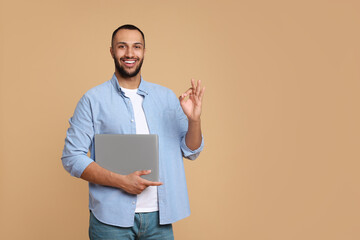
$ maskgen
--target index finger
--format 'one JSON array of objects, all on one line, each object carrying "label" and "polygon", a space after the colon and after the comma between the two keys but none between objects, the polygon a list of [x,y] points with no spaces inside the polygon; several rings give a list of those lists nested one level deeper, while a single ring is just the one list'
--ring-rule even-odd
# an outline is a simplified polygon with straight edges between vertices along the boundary
[{"label": "index finger", "polygon": [[161,182],[154,182],[146,180],[145,180],[144,184],[147,186],[159,186],[164,184]]}]

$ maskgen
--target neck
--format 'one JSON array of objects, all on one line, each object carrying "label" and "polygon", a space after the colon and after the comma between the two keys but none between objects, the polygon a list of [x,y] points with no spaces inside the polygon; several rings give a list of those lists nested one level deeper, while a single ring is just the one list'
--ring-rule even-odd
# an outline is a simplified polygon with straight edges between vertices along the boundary
[{"label": "neck", "polygon": [[120,75],[118,71],[115,71],[115,74],[119,83],[120,86],[127,89],[137,89],[139,87],[141,79],[141,76],[140,71],[136,76],[129,78],[124,78]]}]

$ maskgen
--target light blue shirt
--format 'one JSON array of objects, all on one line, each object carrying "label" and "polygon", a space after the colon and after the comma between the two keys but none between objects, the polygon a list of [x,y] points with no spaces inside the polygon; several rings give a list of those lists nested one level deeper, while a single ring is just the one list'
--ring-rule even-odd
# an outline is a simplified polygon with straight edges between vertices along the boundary
[{"label": "light blue shirt", "polygon": [[[188,128],[188,120],[182,109],[176,96],[172,91],[159,85],[147,82],[142,79],[137,93],[144,97],[143,107],[150,133],[159,135],[159,181],[164,184],[158,187],[158,193],[160,224],[166,224],[173,223],[190,215],[190,210],[185,175],[183,161],[183,157],[193,160],[197,158],[204,146],[203,139],[200,147],[193,151],[186,146],[185,138]],[[69,120],[70,126],[67,132],[62,158],[63,167],[73,176],[80,177],[86,167],[95,160],[94,147],[94,134],[136,134],[136,126],[133,109],[130,100],[120,88],[117,78],[114,74],[111,80],[89,90],[79,101],[73,115]],[[107,224],[124,227],[133,226],[137,196],[127,193],[121,189],[89,183],[89,208],[98,220]],[[89,159],[87,155],[89,150],[91,154]]]}]

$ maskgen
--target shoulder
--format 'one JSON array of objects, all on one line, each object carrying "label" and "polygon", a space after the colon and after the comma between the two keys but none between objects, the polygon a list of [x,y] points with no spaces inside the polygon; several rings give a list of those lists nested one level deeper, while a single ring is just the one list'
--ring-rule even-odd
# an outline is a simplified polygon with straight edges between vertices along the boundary
[{"label": "shoulder", "polygon": [[100,99],[107,95],[109,95],[110,92],[114,90],[113,85],[112,87],[111,81],[107,81],[90,89],[83,95],[83,99],[84,98],[90,101]]},{"label": "shoulder", "polygon": [[177,98],[174,92],[170,89],[161,85],[153,83],[148,82],[144,82],[146,83],[146,88],[149,93],[154,94],[162,98],[175,99],[173,98],[177,99]]},{"label": "shoulder", "polygon": [[179,100],[175,93],[170,89],[161,85],[153,83],[148,83],[147,90],[151,96],[151,98],[158,107],[162,107],[166,109],[170,109],[175,110],[179,108]]}]

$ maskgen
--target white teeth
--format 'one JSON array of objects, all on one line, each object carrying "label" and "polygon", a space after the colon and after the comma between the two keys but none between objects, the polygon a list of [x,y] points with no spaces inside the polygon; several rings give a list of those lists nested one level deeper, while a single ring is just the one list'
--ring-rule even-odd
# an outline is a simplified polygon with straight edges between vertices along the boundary
[{"label": "white teeth", "polygon": [[136,62],[134,61],[125,61],[125,63],[130,63],[131,64]]}]

